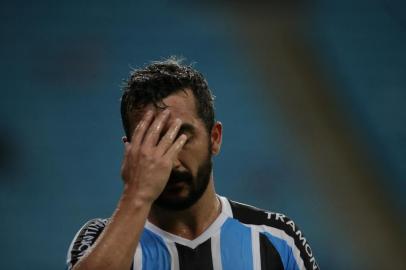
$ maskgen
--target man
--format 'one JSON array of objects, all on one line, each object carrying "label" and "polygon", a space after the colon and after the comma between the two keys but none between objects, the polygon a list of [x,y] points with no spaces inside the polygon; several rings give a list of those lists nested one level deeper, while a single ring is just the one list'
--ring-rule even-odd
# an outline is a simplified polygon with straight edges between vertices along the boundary
[{"label": "man", "polygon": [[90,220],[77,233],[69,249],[67,261],[68,269],[82,270],[87,269],[197,270],[201,269],[230,270],[319,269],[306,239],[293,221],[281,214],[269,212],[235,202],[216,194],[212,175],[212,156],[219,154],[222,138],[222,124],[214,120],[213,98],[204,77],[190,66],[183,65],[174,58],[160,62],[154,62],[144,68],[133,71],[126,83],[121,101],[121,115],[126,136],[123,137],[125,152],[121,170],[124,183],[123,193],[111,218]]}]

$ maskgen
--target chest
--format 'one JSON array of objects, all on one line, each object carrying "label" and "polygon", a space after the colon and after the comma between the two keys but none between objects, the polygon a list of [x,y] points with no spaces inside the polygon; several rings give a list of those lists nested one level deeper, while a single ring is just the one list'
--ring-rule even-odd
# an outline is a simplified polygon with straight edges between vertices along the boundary
[{"label": "chest", "polygon": [[201,242],[185,241],[170,239],[146,230],[142,236],[134,258],[134,269],[151,270],[183,270],[187,269],[196,270],[226,270],[230,269],[239,270],[254,270],[254,266],[255,254],[253,254],[251,233],[248,227],[237,232],[223,229],[215,232],[206,239],[200,239]]}]

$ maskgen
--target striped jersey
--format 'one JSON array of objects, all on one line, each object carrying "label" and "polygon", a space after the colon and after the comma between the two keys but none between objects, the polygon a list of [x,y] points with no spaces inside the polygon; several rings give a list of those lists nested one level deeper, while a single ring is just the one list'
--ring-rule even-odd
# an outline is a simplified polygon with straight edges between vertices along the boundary
[{"label": "striped jersey", "polygon": [[[293,270],[311,269],[315,270],[319,268],[309,244],[302,232],[292,220],[282,214],[266,211],[250,206],[229,200],[225,197],[219,196],[221,203],[221,213],[213,223],[200,236],[193,240],[189,240],[167,232],[147,221],[134,256],[131,270],[184,270],[188,269],[199,270]],[[108,219],[93,219],[86,223],[77,233],[70,246],[67,257],[67,269],[71,269],[89,249],[96,240],[108,223]]]}]

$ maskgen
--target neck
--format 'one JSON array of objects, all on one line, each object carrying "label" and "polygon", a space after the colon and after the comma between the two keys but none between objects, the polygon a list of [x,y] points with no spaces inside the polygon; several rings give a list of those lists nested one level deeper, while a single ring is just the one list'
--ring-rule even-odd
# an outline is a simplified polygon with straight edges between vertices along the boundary
[{"label": "neck", "polygon": [[216,195],[212,175],[210,181],[206,190],[200,199],[193,205],[187,209],[179,211],[173,211],[160,208],[154,205],[151,209],[150,213],[147,220],[161,229],[184,238],[191,240],[195,239],[209,227],[219,215],[221,211],[221,205]]}]

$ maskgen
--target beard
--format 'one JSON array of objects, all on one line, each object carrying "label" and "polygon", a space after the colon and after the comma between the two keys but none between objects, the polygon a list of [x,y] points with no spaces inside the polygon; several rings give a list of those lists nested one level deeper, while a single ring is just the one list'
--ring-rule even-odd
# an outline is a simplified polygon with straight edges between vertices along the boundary
[{"label": "beard", "polygon": [[[196,203],[202,196],[206,190],[208,186],[210,179],[212,168],[212,161],[210,153],[199,167],[195,178],[189,171],[180,171],[172,170],[167,185],[164,190],[156,200],[155,199],[154,205],[167,210],[178,211],[187,209]],[[170,196],[167,194],[173,192],[172,185],[177,185],[175,184],[181,183],[188,187],[188,194],[185,196]]]}]

